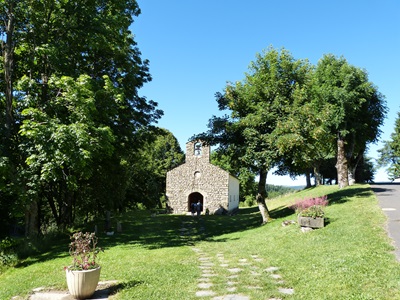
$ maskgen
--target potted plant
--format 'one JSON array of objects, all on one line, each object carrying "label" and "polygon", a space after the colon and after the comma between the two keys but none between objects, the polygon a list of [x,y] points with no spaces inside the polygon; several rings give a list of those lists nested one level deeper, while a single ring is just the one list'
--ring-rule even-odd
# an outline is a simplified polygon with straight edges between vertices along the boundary
[{"label": "potted plant", "polygon": [[297,200],[294,204],[289,207],[294,209],[298,215],[298,224],[303,227],[319,228],[324,227],[324,218],[325,212],[324,210],[328,203],[326,194],[325,196],[314,198],[308,198],[301,200]]},{"label": "potted plant", "polygon": [[87,232],[86,233],[78,232],[71,236],[71,242],[69,245],[69,252],[73,260],[71,265],[65,268],[68,288],[71,295],[76,299],[86,299],[93,295],[96,289],[99,280],[101,268],[96,261],[98,253],[103,250],[97,246],[98,239],[95,234]]}]

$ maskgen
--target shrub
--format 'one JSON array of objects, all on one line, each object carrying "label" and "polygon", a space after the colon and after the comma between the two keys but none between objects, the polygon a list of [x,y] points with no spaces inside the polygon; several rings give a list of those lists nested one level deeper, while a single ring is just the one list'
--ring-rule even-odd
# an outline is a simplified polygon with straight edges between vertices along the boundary
[{"label": "shrub", "polygon": [[245,200],[244,203],[246,207],[251,207],[255,205],[256,203],[254,196],[250,195],[246,195],[248,196],[245,196]]},{"label": "shrub", "polygon": [[0,266],[11,266],[15,265],[18,261],[18,257],[16,253],[15,254],[15,249],[18,245],[17,241],[8,237],[1,241],[0,242]]},{"label": "shrub", "polygon": [[323,217],[324,215],[324,207],[328,205],[328,202],[326,194],[325,196],[313,198],[307,198],[300,200],[296,200],[294,204],[288,207],[292,209],[298,214],[305,217]]}]

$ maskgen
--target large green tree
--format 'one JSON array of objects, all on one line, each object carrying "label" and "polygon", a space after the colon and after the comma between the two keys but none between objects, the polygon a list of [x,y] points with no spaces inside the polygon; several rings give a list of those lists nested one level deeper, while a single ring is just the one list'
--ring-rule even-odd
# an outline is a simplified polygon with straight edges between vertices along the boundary
[{"label": "large green tree", "polygon": [[331,117],[325,120],[325,125],[329,128],[329,132],[336,135],[336,149],[338,182],[340,189],[349,185],[349,176],[353,180],[355,176],[356,169],[363,156],[368,144],[377,141],[380,135],[380,130],[379,128],[382,124],[387,110],[384,98],[379,92],[376,86],[368,80],[368,76],[366,71],[351,65],[342,57],[338,58],[333,55],[325,55],[318,63],[316,68],[314,85],[315,93],[321,107],[327,107],[331,113]]},{"label": "large green tree", "polygon": [[250,169],[258,175],[259,180],[256,198],[264,224],[271,218],[265,201],[267,196],[266,187],[267,173],[283,159],[276,146],[276,127],[278,122],[284,122],[290,113],[291,107],[294,103],[294,92],[305,84],[310,67],[307,61],[295,60],[286,49],[278,50],[271,47],[261,54],[257,54],[255,61],[251,62],[249,72],[245,74],[245,79],[226,86],[223,94],[217,94],[218,107],[222,110],[227,110],[231,112],[229,116],[212,118],[209,125],[210,131],[204,136],[198,136],[203,139],[208,135],[211,143],[219,143],[220,147],[230,147],[243,166]]},{"label": "large green tree", "polygon": [[334,134],[330,133],[326,123],[332,116],[332,112],[328,105],[322,105],[317,100],[313,91],[314,79],[314,70],[310,70],[306,84],[296,90],[293,95],[294,101],[286,118],[278,122],[275,130],[276,134],[276,146],[278,150],[284,158],[278,168],[277,174],[289,174],[294,175],[305,174],[307,181],[307,187],[311,186],[310,174],[314,174],[316,186],[322,183],[322,176],[320,170],[321,164],[326,160],[334,156],[333,142],[335,138]]},{"label": "large green tree", "polygon": [[400,112],[398,112],[395,122],[394,130],[391,134],[391,139],[387,141],[384,141],[384,147],[378,150],[380,155],[378,162],[379,166],[383,167],[386,166],[388,167],[387,171],[389,179],[393,180],[400,177]]},{"label": "large green tree", "polygon": [[145,132],[148,139],[141,147],[140,150],[131,154],[130,172],[135,175],[131,175],[132,180],[128,189],[128,200],[131,205],[140,203],[148,208],[163,207],[167,200],[165,195],[166,183],[166,176],[167,172],[183,163],[185,158],[184,154],[175,136],[168,130],[161,128],[155,128],[151,131]]},{"label": "large green tree", "polygon": [[[22,207],[30,207],[28,211],[39,211],[36,217],[34,212],[28,219],[36,220],[45,206],[50,207],[58,223],[69,224],[74,218],[73,212],[83,214],[110,209],[116,206],[114,202],[122,203],[128,184],[132,180],[126,164],[132,152],[138,151],[144,135],[138,133],[144,131],[161,117],[163,111],[157,110],[157,103],[138,95],[138,88],[151,79],[148,68],[148,61],[142,59],[130,29],[134,17],[139,15],[140,11],[136,1],[130,0],[56,1],[52,0],[36,1],[24,1],[2,0],[0,4],[0,34],[2,41],[2,62],[0,71],[6,80],[0,84],[2,130],[9,134],[10,147],[2,149],[2,165],[9,161],[11,156],[9,149],[15,151],[12,168],[22,175],[13,184],[36,196],[32,197],[26,193],[16,193],[13,198],[25,199],[26,203],[21,202]],[[15,179],[10,177],[4,180],[6,185]],[[67,193],[70,200],[60,203]],[[102,185],[107,192],[100,193]],[[17,134],[21,125],[21,136]]]}]

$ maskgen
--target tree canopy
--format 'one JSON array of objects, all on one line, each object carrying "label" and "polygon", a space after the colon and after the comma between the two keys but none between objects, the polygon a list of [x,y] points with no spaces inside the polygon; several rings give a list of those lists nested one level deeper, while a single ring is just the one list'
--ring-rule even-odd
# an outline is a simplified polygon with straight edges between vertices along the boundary
[{"label": "tree canopy", "polygon": [[379,149],[380,156],[378,162],[379,166],[388,166],[388,176],[391,181],[400,177],[400,112],[398,112],[397,117],[395,121],[395,125],[394,130],[391,134],[391,139],[387,141],[384,141],[384,144],[383,148]]},{"label": "tree canopy", "polygon": [[4,80],[0,80],[0,131],[1,135],[0,158],[0,207],[4,209],[4,221],[10,223],[26,214],[27,233],[38,231],[42,222],[54,222],[61,227],[71,225],[76,220],[102,214],[106,210],[120,209],[125,205],[132,205],[131,201],[127,201],[127,195],[136,179],[131,177],[143,175],[132,173],[130,167],[132,155],[139,152],[151,137],[143,132],[154,131],[153,125],[164,113],[157,108],[157,103],[139,95],[138,90],[151,79],[147,60],[143,60],[130,29],[133,19],[141,13],[135,0],[53,1],[27,1],[1,0],[0,5],[0,31],[1,53],[0,73]]},{"label": "tree canopy", "polygon": [[315,67],[306,60],[295,59],[286,49],[277,50],[271,47],[261,54],[257,54],[243,80],[227,84],[222,93],[215,93],[219,109],[230,112],[222,117],[214,116],[209,120],[209,131],[195,136],[218,146],[217,152],[233,161],[230,166],[240,166],[245,170],[249,170],[259,177],[258,191],[256,197],[264,222],[269,219],[268,210],[265,204],[266,192],[267,174],[272,168],[277,167],[278,173],[296,175],[313,173],[319,185],[322,181],[321,168],[327,166],[332,158],[336,158],[337,177],[341,188],[349,184],[348,172],[355,179],[357,166],[364,162],[364,154],[369,143],[376,142],[380,134],[380,129],[387,110],[384,98],[369,80],[366,71],[349,64],[343,57],[339,58],[332,55],[324,55]]}]

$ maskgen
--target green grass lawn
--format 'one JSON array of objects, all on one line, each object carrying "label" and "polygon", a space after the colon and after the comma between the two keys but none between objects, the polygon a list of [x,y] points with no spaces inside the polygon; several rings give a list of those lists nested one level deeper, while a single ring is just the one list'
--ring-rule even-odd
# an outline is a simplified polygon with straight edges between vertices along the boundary
[{"label": "green grass lawn", "polygon": [[[213,285],[211,289],[218,296],[236,293],[248,296],[252,299],[267,299],[271,298],[296,299],[400,299],[400,265],[395,259],[391,243],[384,229],[386,219],[377,204],[377,200],[368,185],[357,185],[339,191],[337,186],[324,186],[298,192],[266,202],[274,220],[261,227],[261,218],[257,208],[242,208],[236,216],[203,216],[199,219],[190,216],[158,215],[153,218],[149,212],[130,212],[119,218],[122,222],[123,232],[113,236],[99,235],[99,245],[105,249],[100,260],[102,267],[101,280],[118,280],[110,299],[212,299],[212,297],[197,297],[199,280],[202,276],[200,253],[213,263],[210,271],[214,276],[210,278]],[[0,299],[10,299],[14,296],[28,297],[32,289],[40,287],[59,290],[67,290],[63,268],[70,264],[67,242],[64,238],[63,243],[55,241],[54,248],[48,252],[28,259],[0,275]],[[297,225],[282,226],[282,220],[296,220],[295,214],[286,207],[296,200],[309,196],[328,195],[329,205],[326,209],[327,226],[304,234]],[[236,292],[227,292],[231,267],[239,267],[241,271],[237,275]],[[279,287],[294,289],[294,294],[290,295],[279,293]],[[267,268],[271,267],[278,267],[275,273],[282,278],[273,278]],[[229,267],[221,266],[223,259]]]}]

